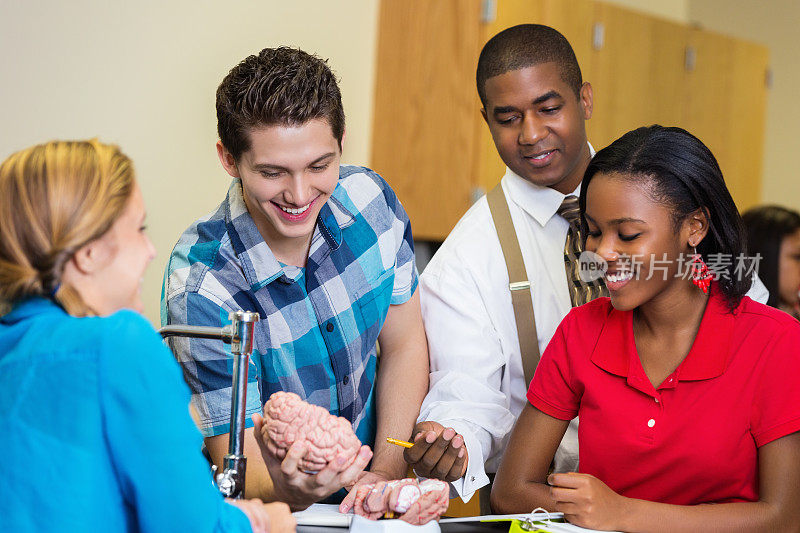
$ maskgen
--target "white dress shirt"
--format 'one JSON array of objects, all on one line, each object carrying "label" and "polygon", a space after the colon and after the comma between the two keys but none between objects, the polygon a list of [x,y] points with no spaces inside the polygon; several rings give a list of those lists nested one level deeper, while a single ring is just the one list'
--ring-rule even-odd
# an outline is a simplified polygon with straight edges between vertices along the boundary
[{"label": "white dress shirt", "polygon": [[[526,402],[527,386],[525,382],[506,265],[485,195],[470,208],[454,228],[421,275],[421,302],[431,361],[430,389],[421,407],[419,421],[431,420],[453,428],[463,436],[468,454],[468,466],[464,477],[452,483],[454,491],[466,502],[476,490],[489,483],[487,472],[496,472],[513,426]],[[554,189],[534,185],[508,169],[500,182],[507,200],[530,282],[540,353],[544,351],[559,324],[571,308],[563,252],[568,229],[568,222],[556,213],[565,196]],[[578,460],[577,419],[571,422],[555,457],[556,471],[576,470]],[[749,295],[760,301],[766,301],[766,289],[758,279]],[[579,195],[580,186],[572,194]]]}]

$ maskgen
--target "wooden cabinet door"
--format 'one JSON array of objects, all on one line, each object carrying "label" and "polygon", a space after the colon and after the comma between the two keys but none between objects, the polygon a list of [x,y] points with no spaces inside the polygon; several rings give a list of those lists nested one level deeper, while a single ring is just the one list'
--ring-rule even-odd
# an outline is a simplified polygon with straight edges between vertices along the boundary
[{"label": "wooden cabinet door", "polygon": [[731,89],[731,80],[729,74],[732,68],[733,56],[731,47],[733,39],[708,32],[694,29],[690,33],[688,41],[688,54],[693,57],[688,68],[684,84],[684,106],[683,127],[696,136],[712,151],[721,164],[728,159],[730,131],[727,127],[729,96]]},{"label": "wooden cabinet door", "polygon": [[684,127],[705,143],[715,155],[730,191],[740,210],[744,210],[760,202],[761,190],[766,92],[765,80],[768,54],[764,47],[729,37],[695,29],[689,35],[690,53],[696,58],[687,73],[684,88]]},{"label": "wooden cabinet door", "polygon": [[766,47],[748,42],[738,40],[732,45],[731,90],[728,108],[728,120],[727,124],[730,134],[727,158],[722,165],[723,175],[741,212],[760,203],[762,195],[763,163],[765,132],[767,89],[768,51]]},{"label": "wooden cabinet door", "polygon": [[475,118],[479,113],[475,91],[475,67],[480,49],[480,0],[382,0],[380,10],[371,166],[384,177],[397,193],[411,220],[415,238],[442,240],[470,205],[470,193],[474,184]]},{"label": "wooden cabinet door", "polygon": [[596,2],[594,6],[594,22],[599,28],[602,37],[593,49],[590,58],[591,80],[594,98],[593,117],[587,125],[588,136],[596,149],[605,146],[625,132],[640,125],[648,109],[647,91],[650,85],[649,76],[652,41],[652,22],[650,18],[613,5]]},{"label": "wooden cabinet door", "polygon": [[590,55],[589,69],[594,92],[594,112],[587,128],[590,140],[596,149],[601,149],[632,129],[657,124],[668,126],[682,126],[684,111],[685,54],[689,31],[687,27],[677,23],[653,17],[601,2],[596,2],[593,34],[598,33],[599,37]]},{"label": "wooden cabinet door", "polygon": [[651,42],[650,61],[647,71],[643,73],[649,80],[646,94],[640,96],[647,101],[646,112],[637,126],[648,126],[654,124],[683,127],[684,105],[684,87],[686,76],[686,51],[689,35],[689,28],[680,24],[660,19],[654,19],[651,23],[652,38]]}]

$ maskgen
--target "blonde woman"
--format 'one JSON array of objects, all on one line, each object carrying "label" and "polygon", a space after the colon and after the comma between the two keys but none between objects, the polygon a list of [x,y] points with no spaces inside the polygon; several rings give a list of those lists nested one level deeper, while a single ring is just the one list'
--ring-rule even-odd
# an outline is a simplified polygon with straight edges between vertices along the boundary
[{"label": "blonde woman", "polygon": [[17,152],[0,165],[0,300],[3,314],[0,318],[0,474],[0,515],[8,531],[91,531],[99,526],[105,531],[271,531],[294,531],[294,521],[285,504],[265,504],[255,501],[226,502],[211,485],[207,466],[200,453],[201,437],[188,415],[189,390],[182,380],[180,369],[151,326],[140,316],[142,273],[156,254],[144,228],[145,208],[130,160],[116,147],[94,141],[48,143]]}]

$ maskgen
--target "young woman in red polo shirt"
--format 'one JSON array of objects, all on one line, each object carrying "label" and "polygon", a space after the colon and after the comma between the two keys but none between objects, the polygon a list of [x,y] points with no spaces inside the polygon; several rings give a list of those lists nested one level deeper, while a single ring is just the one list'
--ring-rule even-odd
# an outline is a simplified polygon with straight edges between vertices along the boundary
[{"label": "young woman in red polo shirt", "polygon": [[[606,282],[611,295],[575,309],[564,319],[542,357],[528,393],[529,402],[514,429],[492,492],[492,507],[499,512],[530,512],[535,506],[562,512],[571,523],[597,529],[633,531],[800,531],[800,324],[785,313],[745,298],[751,281],[741,220],[713,155],[698,139],[682,129],[654,126],[631,131],[597,154],[586,171],[580,198],[587,248],[607,260]],[[580,473],[548,474],[549,465],[570,419],[580,415]],[[697,258],[708,263],[718,280],[709,282]]]}]

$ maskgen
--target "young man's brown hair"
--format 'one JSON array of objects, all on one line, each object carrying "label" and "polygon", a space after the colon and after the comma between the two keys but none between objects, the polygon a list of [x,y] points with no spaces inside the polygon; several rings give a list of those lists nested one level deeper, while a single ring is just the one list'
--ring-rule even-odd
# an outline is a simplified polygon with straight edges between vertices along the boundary
[{"label": "young man's brown hair", "polygon": [[236,159],[250,149],[249,129],[260,126],[281,125],[301,125],[313,119],[324,118],[329,122],[340,149],[345,127],[345,120],[340,91],[335,76],[324,60],[298,49],[280,47],[264,49],[256,55],[247,57],[230,71],[217,89],[216,98],[217,121],[219,138],[226,149]]}]

